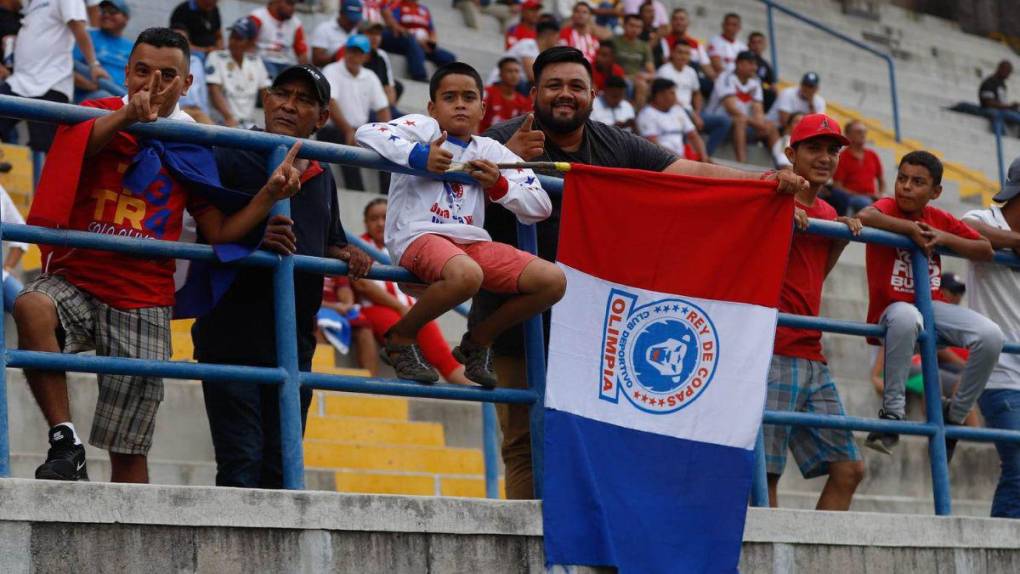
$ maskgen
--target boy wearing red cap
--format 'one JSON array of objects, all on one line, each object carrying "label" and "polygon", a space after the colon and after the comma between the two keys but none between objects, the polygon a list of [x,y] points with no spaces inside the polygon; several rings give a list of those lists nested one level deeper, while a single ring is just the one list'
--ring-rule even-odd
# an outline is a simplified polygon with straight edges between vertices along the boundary
[{"label": "boy wearing red cap", "polygon": [[[855,490],[864,475],[864,467],[851,433],[845,430],[773,425],[763,425],[770,504],[777,507],[777,484],[785,466],[787,449],[791,450],[805,479],[828,474],[828,479],[817,504],[818,510],[848,510]],[[767,410],[839,415],[845,414],[837,389],[832,379],[822,352],[821,331],[778,327],[768,381]],[[848,143],[835,120],[822,113],[804,116],[791,133],[790,145],[785,151],[794,172],[808,180],[810,186],[796,194],[795,225],[804,230],[811,218],[845,223],[855,235],[863,228],[859,219],[838,217],[833,207],[817,196],[820,189],[829,181],[837,166],[839,151]],[[819,236],[798,233],[794,236],[779,304],[780,312],[818,317],[823,283],[848,242]]]},{"label": "boy wearing red cap", "polygon": [[[1002,331],[994,322],[969,309],[946,303],[941,292],[941,259],[935,248],[943,246],[968,259],[979,261],[992,260],[994,253],[991,243],[952,215],[927,204],[941,195],[942,162],[927,151],[913,151],[901,158],[895,183],[895,196],[882,198],[860,212],[859,216],[866,225],[894,232],[911,238],[929,258],[929,278],[937,336],[952,346],[968,348],[969,357],[954,396],[944,403],[943,416],[946,424],[960,425],[974,406],[999,358],[1004,338]],[[880,323],[886,328],[883,404],[878,417],[890,420],[902,420],[905,415],[905,388],[918,335],[923,325],[921,312],[915,307],[915,281],[910,250],[870,244],[865,251],[869,291],[868,323]],[[896,433],[871,432],[865,445],[888,455],[900,438]],[[951,461],[956,439],[946,439],[947,456]]]}]

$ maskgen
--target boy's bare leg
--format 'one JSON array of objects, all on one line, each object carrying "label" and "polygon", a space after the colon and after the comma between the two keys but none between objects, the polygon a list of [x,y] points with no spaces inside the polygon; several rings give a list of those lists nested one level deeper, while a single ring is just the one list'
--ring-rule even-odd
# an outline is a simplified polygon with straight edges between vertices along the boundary
[{"label": "boy's bare leg", "polygon": [[387,342],[404,345],[416,343],[417,332],[425,325],[476,294],[481,286],[483,278],[482,268],[465,254],[453,256],[445,265],[440,279],[427,287],[415,304],[388,332]]},{"label": "boy's bare leg", "polygon": [[365,327],[353,328],[352,338],[355,350],[355,354],[359,367],[368,371],[371,375],[375,375],[379,370],[377,345],[371,329]]},{"label": "boy's bare leg", "polygon": [[544,311],[561,299],[565,291],[566,285],[565,275],[555,264],[536,258],[525,267],[518,281],[519,294],[507,300],[497,310],[470,330],[469,339],[477,345],[490,346],[497,337],[508,328],[536,314]]},{"label": "boy's bare leg", "polygon": [[130,483],[137,483],[144,484],[149,482],[147,467],[147,459],[146,455],[115,453],[111,452],[109,454],[111,462],[111,482]]},{"label": "boy's bare leg", "polygon": [[777,486],[780,479],[780,475],[772,474],[768,474],[767,477],[768,494],[769,500],[769,506],[772,508],[778,508]]},{"label": "boy's bare leg", "polygon": [[[49,297],[41,293],[33,293],[22,294],[16,301],[13,315],[18,328],[19,348],[23,350],[60,353],[61,349],[56,334],[59,323],[56,307]],[[60,371],[26,370],[25,374],[33,395],[37,401],[50,427],[71,420],[65,373]]]},{"label": "boy's bare leg", "polygon": [[829,470],[829,476],[816,506],[816,510],[845,511],[849,510],[855,490],[864,477],[865,470],[863,461],[844,461],[830,463]]}]

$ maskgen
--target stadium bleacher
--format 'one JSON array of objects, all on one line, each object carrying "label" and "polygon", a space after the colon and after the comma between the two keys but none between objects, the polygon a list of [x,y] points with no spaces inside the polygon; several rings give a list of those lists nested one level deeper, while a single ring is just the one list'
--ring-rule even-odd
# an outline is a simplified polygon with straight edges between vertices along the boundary
[{"label": "stadium bleacher", "polygon": [[[1003,45],[961,32],[950,23],[882,3],[878,22],[844,14],[835,1],[789,0],[784,4],[854,37],[890,47],[896,54],[904,142],[894,141],[885,63],[804,25],[778,15],[776,28],[781,76],[789,81],[810,70],[822,75],[822,90],[836,119],[862,119],[891,179],[897,157],[914,148],[932,149],[953,164],[947,171],[947,191],[937,203],[957,215],[986,201],[998,184],[994,140],[986,120],[945,110],[958,101],[975,99],[978,83],[1008,51]],[[317,393],[310,418],[305,450],[310,487],[355,492],[484,496],[477,405],[438,406],[435,401]],[[152,457],[153,480],[167,484],[213,484],[212,457],[200,388],[194,383],[174,382],[168,386]],[[930,478],[924,444],[921,438],[904,438],[906,445],[891,459],[866,455],[869,472],[855,499],[855,510],[930,513]],[[870,351],[859,338],[826,334],[824,343],[850,416],[874,416],[879,401],[869,381]],[[427,0],[445,47],[486,73],[503,54],[496,20],[482,16],[480,30],[465,29],[461,14],[446,0]],[[952,469],[956,513],[986,516],[999,464],[991,445],[962,443]],[[862,245],[849,247],[826,285],[822,315],[837,318],[862,320],[866,304]],[[28,476],[45,450],[43,422],[18,372],[11,386],[15,476]],[[764,5],[754,0],[700,1],[679,3],[692,13],[692,33],[703,40],[717,33],[723,13],[734,11],[743,15],[743,36],[753,30],[766,30]],[[813,503],[822,484],[787,473],[779,487],[783,506],[804,508]],[[129,36],[152,25],[166,25],[171,5],[133,0]],[[360,229],[362,207],[374,194],[344,192],[341,203],[343,220],[352,229]],[[25,148],[3,149],[16,168],[0,180],[26,208],[22,184],[4,178],[32,172],[27,158],[15,159]],[[400,107],[407,112],[424,112],[428,86],[402,78],[406,88]],[[81,408],[94,402],[94,378],[77,375],[71,400]],[[219,3],[225,24],[264,3],[244,0],[226,0]],[[177,321],[174,328],[175,359],[191,358],[187,323]],[[443,331],[451,342],[459,341],[464,329],[464,319],[452,316],[442,318]],[[307,31],[336,13],[300,13]],[[327,354],[317,354],[316,369],[344,369]],[[1005,138],[1006,160],[1020,154],[1020,140]],[[102,457],[89,457],[98,478],[108,471]],[[87,427],[89,408],[74,411],[82,429]],[[24,262],[26,271],[39,267],[31,252]],[[393,57],[397,73],[403,72],[403,58]],[[946,268],[962,270],[961,262],[952,260]],[[916,402],[911,413],[917,419],[923,411]]]}]

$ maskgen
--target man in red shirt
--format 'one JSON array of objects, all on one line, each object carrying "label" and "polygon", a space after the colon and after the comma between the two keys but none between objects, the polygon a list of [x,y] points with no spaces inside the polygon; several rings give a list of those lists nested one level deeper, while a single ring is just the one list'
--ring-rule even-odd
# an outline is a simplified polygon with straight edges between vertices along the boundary
[{"label": "man in red shirt", "polygon": [[[952,346],[968,348],[969,357],[954,396],[944,406],[943,416],[946,424],[961,425],[983,391],[1001,352],[1004,336],[998,325],[974,311],[945,302],[941,292],[941,259],[936,247],[945,247],[966,258],[978,261],[992,260],[994,252],[990,242],[950,214],[927,204],[941,195],[942,164],[939,159],[926,151],[913,151],[901,158],[895,185],[895,196],[883,198],[861,211],[860,218],[866,225],[894,232],[911,238],[929,258],[929,278],[937,336]],[[878,323],[886,328],[883,404],[878,417],[890,420],[902,420],[905,415],[905,390],[917,337],[923,325],[921,312],[915,307],[915,279],[912,266],[912,251],[869,243],[865,251],[869,293],[868,323]],[[889,455],[900,437],[894,433],[871,432],[865,445]],[[956,440],[947,438],[947,456],[952,458]]]},{"label": "man in red shirt", "polygon": [[850,142],[849,146],[842,151],[834,177],[830,197],[830,201],[839,213],[844,214],[857,213],[884,195],[886,191],[886,184],[880,159],[874,151],[865,147],[867,136],[867,127],[862,123],[855,120],[848,123],[844,128],[845,134]]},{"label": "man in red shirt", "polygon": [[560,45],[572,47],[581,51],[589,62],[594,64],[596,55],[599,45],[599,40],[593,35],[592,12],[591,6],[587,2],[579,1],[574,5],[569,25],[563,27],[560,32]]},{"label": "man in red shirt", "polygon": [[[763,425],[770,504],[777,507],[777,485],[786,463],[787,450],[791,450],[805,479],[828,474],[828,478],[817,504],[818,510],[848,510],[854,493],[864,474],[864,466],[851,433],[845,430],[771,425]],[[843,406],[822,352],[821,331],[778,327],[768,381],[767,410],[844,415]],[[785,151],[794,172],[808,180],[809,187],[796,193],[795,223],[800,230],[806,228],[809,218],[843,222],[856,234],[861,230],[861,220],[837,217],[835,210],[817,195],[836,168],[840,148],[848,143],[835,120],[822,114],[812,114],[804,117],[791,134],[790,146]],[[848,241],[799,233],[794,235],[779,305],[780,312],[818,317],[824,280],[839,258]]]},{"label": "man in red shirt", "polygon": [[528,39],[537,39],[537,25],[542,7],[542,3],[537,0],[526,0],[521,6],[520,18],[519,22],[509,27],[505,34],[505,49],[508,49],[521,40]]},{"label": "man in red shirt", "polygon": [[[188,40],[168,28],[150,28],[138,36],[127,66],[127,97],[87,101],[82,105],[113,111],[96,119],[59,128],[28,221],[32,224],[125,237],[176,241],[180,236],[185,208],[192,214],[203,237],[212,244],[239,241],[266,216],[276,201],[295,194],[301,186],[292,164],[298,145],[249,204],[229,217],[184,188],[168,151],[152,166],[149,143],[123,131],[137,122],[151,122],[161,117],[186,121],[176,102],[190,85]],[[174,260],[75,248],[43,246],[43,274],[28,284],[16,301],[14,312],[21,350],[74,353],[95,349],[97,355],[168,361],[170,354],[170,321],[174,295]],[[99,374],[98,396],[90,443],[110,452],[113,482],[148,482],[146,455],[151,444],[156,412],[164,394],[161,378]],[[35,471],[38,479],[87,480],[84,449],[71,421],[65,372],[26,370],[29,385],[50,426],[48,459]]]},{"label": "man in red shirt", "polygon": [[602,43],[599,45],[594,63],[592,67],[592,83],[598,93],[604,90],[608,79],[614,77],[625,78],[625,71],[616,61],[615,50],[615,46],[611,40]]},{"label": "man in red shirt", "polygon": [[478,129],[478,133],[484,132],[491,126],[527,113],[532,110],[531,99],[520,93],[516,88],[520,81],[522,73],[521,64],[515,58],[505,57],[499,61],[498,65],[500,81],[487,87],[485,91],[485,111]]},{"label": "man in red shirt", "polygon": [[397,26],[396,36],[407,36],[409,45],[403,44],[395,40],[393,32],[385,31],[383,39],[383,50],[404,55],[408,57],[408,72],[414,80],[428,81],[424,61],[428,59],[438,67],[456,61],[456,55],[438,46],[438,39],[430,10],[416,0],[403,0],[395,3],[392,14]]}]

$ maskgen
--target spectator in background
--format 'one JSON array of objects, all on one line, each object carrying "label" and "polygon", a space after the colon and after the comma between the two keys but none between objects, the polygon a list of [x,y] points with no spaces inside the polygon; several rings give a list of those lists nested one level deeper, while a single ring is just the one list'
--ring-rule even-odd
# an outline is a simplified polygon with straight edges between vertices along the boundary
[{"label": "spectator in background", "polygon": [[772,151],[776,169],[792,168],[792,164],[785,154],[785,149],[790,146],[791,137],[790,135],[804,115],[797,111],[790,115],[782,136],[773,144]]},{"label": "spectator in background", "polygon": [[627,85],[624,79],[618,76],[610,76],[605,83],[605,87],[595,99],[592,107],[591,120],[596,121],[631,132],[635,132],[636,122],[636,116],[633,106],[626,98]]},{"label": "spectator in background", "polygon": [[611,36],[615,30],[619,28],[620,22],[620,18],[624,16],[624,5],[622,0],[603,0],[592,7],[592,12],[594,16],[594,25],[598,35]]},{"label": "spectator in background", "polygon": [[710,155],[726,140],[732,127],[732,121],[727,113],[708,113],[704,108],[704,98],[700,91],[700,83],[697,74],[689,64],[692,48],[686,42],[677,42],[673,47],[670,60],[657,70],[656,77],[670,80],[675,83],[678,104],[686,110],[699,132],[707,132],[709,136],[705,151]]},{"label": "spectator in background", "polygon": [[592,82],[597,92],[605,88],[607,79],[614,76],[623,78],[625,75],[623,68],[616,62],[615,55],[615,44],[611,41],[605,41],[600,44],[597,50],[595,59],[592,69]]},{"label": "spectator in background", "polygon": [[779,93],[774,105],[766,116],[769,121],[781,126],[785,126],[791,113],[798,112],[804,114],[825,113],[826,103],[824,99],[819,93],[820,78],[815,72],[808,72],[803,75],[799,86],[792,86],[784,89]]},{"label": "spectator in background", "polygon": [[581,51],[590,63],[594,64],[600,42],[593,33],[592,14],[591,6],[587,2],[579,1],[572,8],[569,24],[563,27],[560,32],[560,45],[576,48]]},{"label": "spectator in background", "polygon": [[[9,249],[3,260],[2,278],[3,300],[3,308],[2,312],[13,313],[15,299],[23,288],[22,283],[12,275],[23,255],[28,249],[28,244],[21,242],[8,242]],[[0,218],[3,224],[25,224],[23,217],[4,187],[0,184]]]},{"label": "spectator in background", "polygon": [[266,6],[253,11],[250,15],[256,23],[258,30],[256,41],[258,55],[262,58],[271,77],[275,77],[282,70],[295,64],[307,64],[309,60],[308,48],[302,23],[295,13],[295,0],[270,0]]},{"label": "spectator in background", "polygon": [[[342,59],[325,67],[321,72],[331,87],[332,97],[328,104],[329,115],[332,123],[319,131],[319,140],[355,145],[354,133],[357,128],[369,122],[374,113],[375,121],[386,122],[391,119],[389,100],[378,77],[363,65],[372,49],[369,39],[360,33],[348,38]],[[341,165],[345,188],[357,190],[364,190],[359,166]]]},{"label": "spectator in background", "polygon": [[[523,72],[522,80],[518,90],[527,95],[533,82],[533,62],[541,52],[556,45],[558,41],[560,29],[556,22],[549,20],[540,22],[537,26],[537,34],[535,38],[528,38],[517,40],[503,55],[504,59],[508,57],[517,59],[521,64]],[[499,70],[497,66],[491,71],[486,84],[491,84],[499,80]]]},{"label": "spectator in background", "polygon": [[439,66],[456,61],[456,55],[438,46],[438,38],[431,13],[427,7],[414,0],[399,0],[391,10],[395,25],[384,32],[382,48],[388,52],[406,56],[409,75],[416,81],[428,81],[428,76],[425,64],[426,59]]},{"label": "spectator in background", "polygon": [[991,118],[999,115],[1005,123],[1020,125],[1020,103],[1015,101],[1009,102],[1006,81],[1012,75],[1013,65],[1007,60],[1002,60],[998,65],[994,74],[985,79],[979,86],[979,102],[985,114]]},{"label": "spectator in background", "polygon": [[323,280],[322,303],[316,315],[316,342],[330,344],[339,353],[347,355],[353,346],[357,363],[361,365],[378,360],[378,348],[372,332],[371,324],[361,312],[361,306],[356,303],[350,280],[345,276],[332,276],[326,275]]},{"label": "spectator in background", "polygon": [[499,81],[488,86],[485,90],[484,95],[485,111],[478,127],[478,133],[484,132],[491,126],[527,113],[532,110],[531,100],[518,91],[517,87],[523,75],[521,63],[515,58],[505,57],[498,62],[499,76]]},{"label": "spectator in background", "polygon": [[[971,262],[968,282],[971,286],[968,303],[971,309],[987,317],[998,325],[1010,341],[1020,340],[1020,307],[1016,304],[1020,295],[1020,274],[1005,266],[981,262]],[[1007,179],[993,201],[1002,204],[971,211],[964,215],[963,220],[991,242],[995,249],[1008,249],[1020,255],[1020,159],[1015,159],[1009,167]],[[989,378],[988,383],[978,402],[987,427],[1007,430],[1020,431],[1020,355],[1002,353]],[[991,508],[991,517],[1020,518],[1020,444],[1008,442],[997,442],[996,447],[1001,463],[1001,471]]]},{"label": "spectator in background", "polygon": [[520,12],[520,18],[518,22],[507,28],[505,35],[505,49],[510,50],[518,41],[529,39],[533,40],[537,38],[538,32],[537,27],[542,6],[541,2],[537,0],[527,0],[521,5]]},{"label": "spectator in background", "polygon": [[500,32],[505,32],[509,22],[515,15],[518,9],[513,0],[456,0],[453,5],[459,9],[463,17],[465,26],[474,29],[478,29],[479,12],[492,16],[499,22]]},{"label": "spectator in background", "polygon": [[648,42],[639,38],[642,28],[642,22],[639,16],[635,14],[628,14],[624,19],[623,34],[614,38],[613,42],[615,49],[616,62],[623,68],[626,79],[631,83],[633,94],[634,105],[639,107],[643,105],[648,95],[649,84],[655,73],[654,63]]},{"label": "spectator in background", "polygon": [[670,20],[668,14],[664,5],[657,0],[645,0],[639,7],[637,13],[641,19],[642,23],[642,30],[640,37],[651,45],[656,44],[658,40],[668,33]]},{"label": "spectator in background", "polygon": [[[755,54],[757,62],[757,68],[756,73],[763,87],[763,103],[765,111],[769,112],[772,108],[777,96],[776,87],[775,85],[777,80],[773,69],[771,65],[764,57],[764,53],[767,46],[766,36],[760,32],[754,31],[748,37],[748,49]],[[824,110],[816,110],[816,113],[824,113]],[[780,125],[786,125],[785,121]]]},{"label": "spectator in background", "polygon": [[190,87],[186,88],[179,101],[180,109],[197,122],[204,124],[214,124],[211,115],[208,84],[206,78],[206,67],[201,55],[197,53],[190,53],[189,63],[192,79]]},{"label": "spectator in background", "polygon": [[212,52],[206,60],[208,92],[212,107],[221,115],[225,126],[249,129],[255,126],[256,101],[271,84],[267,71],[261,59],[253,53],[257,31],[254,21],[249,17],[241,17],[229,28],[228,49]]},{"label": "spectator in background", "polygon": [[[203,382],[202,386],[217,463],[216,485],[255,488],[282,488],[279,393],[275,386],[238,382]],[[272,301],[272,269],[248,267],[238,270],[236,278],[211,311],[197,319],[192,329],[196,359],[202,362],[266,367],[277,365],[274,311]],[[289,176],[300,179],[300,193],[290,197],[291,219],[279,215],[268,219],[264,231],[249,235],[248,240],[274,252],[337,259],[348,263],[352,280],[362,278],[371,266],[371,258],[347,242],[339,211],[337,191],[330,171],[314,160],[292,159]],[[277,75],[264,100],[266,132],[299,138],[308,138],[328,120],[329,84],[317,69],[307,65],[288,68]],[[322,302],[323,276],[310,273],[295,273],[294,280],[295,316],[299,370],[310,371],[315,348],[316,314]],[[216,159],[223,186],[250,195],[265,185],[272,175],[266,171],[268,152],[217,147]],[[301,389],[302,427],[311,399],[311,390]],[[282,225],[292,220],[293,227]]]},{"label": "spectator in background", "polygon": [[874,151],[865,147],[867,139],[867,128],[860,121],[850,121],[844,128],[850,143],[840,154],[839,163],[833,178],[830,200],[841,214],[855,213],[863,209],[886,194],[886,185],[881,160]]},{"label": "spectator in background", "polygon": [[763,111],[763,97],[760,82],[755,74],[756,60],[753,53],[746,50],[737,55],[735,69],[731,71],[722,73],[716,82],[708,108],[709,113],[727,113],[733,121],[732,140],[737,161],[746,163],[748,138],[752,141],[763,140],[771,152],[780,135],[774,123],[767,120]]},{"label": "spectator in background", "polygon": [[16,36],[21,27],[22,16],[21,11],[21,0],[0,0],[0,56],[2,56],[2,65],[5,69],[0,71],[0,77],[7,77],[13,67],[13,48]]},{"label": "spectator in background", "polygon": [[[90,80],[109,79],[109,75],[96,58],[90,35],[86,28],[86,12],[83,0],[34,0],[26,9],[21,28],[15,40],[14,55],[15,69],[8,77],[6,68],[0,67],[0,76],[5,80],[0,86],[0,95],[13,95],[54,102],[66,103],[71,102],[74,92],[72,49],[76,42],[90,70]],[[46,152],[51,145],[56,129],[55,124],[28,122],[29,146],[33,151]],[[0,117],[0,137],[7,141],[19,119]]]},{"label": "spectator in background", "polygon": [[311,39],[311,60],[313,65],[321,68],[338,59],[338,53],[345,43],[348,37],[356,32],[357,28],[363,19],[363,5],[361,0],[341,0],[337,18],[325,21],[316,26]]},{"label": "spectator in background", "polygon": [[186,0],[178,5],[171,15],[170,28],[183,34],[189,41],[192,52],[206,53],[210,51],[223,49],[222,26],[220,13],[217,4],[218,0]]},{"label": "spectator in background", "polygon": [[637,128],[640,135],[676,154],[679,157],[699,161],[709,162],[709,157],[694,125],[687,113],[677,102],[675,83],[668,79],[658,78],[652,81],[650,103],[642,109],[637,118]]},{"label": "spectator in background", "polygon": [[[740,53],[748,50],[747,45],[740,41],[738,37],[741,27],[741,19],[739,15],[734,13],[729,13],[724,16],[721,34],[710,39],[707,50],[712,67],[717,74],[732,71],[736,64],[737,57]],[[757,57],[754,62],[757,64]]]},{"label": "spectator in background", "polygon": [[[403,91],[403,86],[396,78],[393,72],[393,67],[388,55],[385,51],[380,49],[384,27],[383,23],[363,21],[359,30],[369,39],[371,50],[364,64],[365,68],[373,72],[379,80],[390,104],[391,117],[398,117],[403,114],[397,110],[396,105]],[[388,172],[380,172],[381,175]]]},{"label": "spectator in background", "polygon": [[[134,43],[123,36],[123,32],[130,18],[130,10],[125,0],[103,0],[99,5],[100,12],[99,27],[89,31],[96,57],[109,77],[111,82],[119,86],[125,86],[125,70]],[[113,94],[101,89],[97,82],[75,70],[74,74],[75,90],[75,102],[112,96]],[[74,52],[74,60],[86,65],[85,56],[76,45]]]},{"label": "spectator in background", "polygon": [[[415,300],[403,292],[397,282],[365,279],[352,284],[363,314],[368,321],[377,343],[382,344],[386,333],[414,304]],[[442,377],[450,383],[475,386],[464,377],[464,366],[454,358],[437,321],[431,321],[419,331],[417,341],[427,362],[436,367]],[[360,237],[385,252],[384,233],[388,203],[386,198],[377,198],[370,201],[364,209],[364,221],[366,232]],[[368,370],[374,375],[379,373],[379,357],[377,353],[370,356],[359,352],[360,366]]]},{"label": "spectator in background", "polygon": [[670,20],[670,30],[653,49],[653,55],[656,65],[661,66],[669,61],[674,46],[678,43],[686,43],[691,48],[689,65],[697,72],[702,94],[706,99],[710,95],[717,75],[712,67],[706,50],[698,41],[687,33],[689,25],[689,14],[684,8],[678,8],[673,11]]}]

